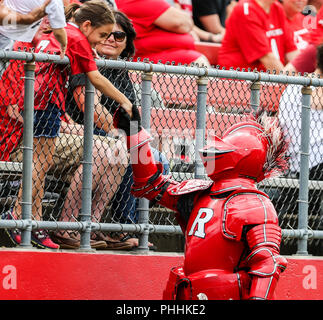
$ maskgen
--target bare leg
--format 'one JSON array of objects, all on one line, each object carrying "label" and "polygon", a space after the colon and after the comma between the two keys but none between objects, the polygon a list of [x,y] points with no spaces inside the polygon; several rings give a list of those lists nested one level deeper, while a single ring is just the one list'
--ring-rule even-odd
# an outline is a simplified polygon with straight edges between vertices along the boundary
[{"label": "bare leg", "polygon": [[[93,183],[92,188],[93,192],[92,211],[92,217],[99,220],[104,211],[104,210],[116,191],[120,183],[126,167],[128,163],[126,153],[123,146],[119,141],[112,147],[103,141],[96,139],[95,138],[93,148]],[[72,217],[77,218],[82,204],[82,165],[80,165],[75,172],[70,185],[61,214],[60,221],[71,221]]]},{"label": "bare leg", "polygon": [[[56,138],[39,137],[33,139],[34,150],[33,155],[32,187],[32,212],[34,219],[38,220],[42,220],[42,201],[44,193],[44,187],[45,177],[47,172],[52,164],[52,156],[55,151],[55,142]],[[21,205],[22,197],[22,186],[19,191],[17,200],[15,206],[14,211],[19,220],[21,217],[22,209]]]}]

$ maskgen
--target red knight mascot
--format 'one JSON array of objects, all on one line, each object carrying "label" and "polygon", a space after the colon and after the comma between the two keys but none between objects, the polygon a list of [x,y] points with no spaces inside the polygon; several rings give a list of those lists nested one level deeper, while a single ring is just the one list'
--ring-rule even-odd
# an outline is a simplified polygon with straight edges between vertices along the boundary
[{"label": "red knight mascot", "polygon": [[183,266],[175,267],[171,270],[163,298],[170,300],[195,300],[258,299],[274,299],[274,291],[280,275],[287,266],[287,260],[279,254],[281,238],[281,233],[276,212],[268,196],[257,189],[256,183],[286,169],[286,160],[284,154],[287,146],[277,122],[265,114],[247,121],[238,123],[227,129],[222,138],[215,137],[200,153],[207,174],[211,180],[202,180],[196,179],[179,182],[174,181],[168,176],[162,176],[160,164],[156,164],[152,155],[149,143],[151,139],[149,135],[140,125],[140,115],[138,109],[134,106],[131,118],[121,106],[114,115],[114,125],[127,133],[127,146],[130,154],[134,177],[133,194],[138,197],[145,197],[173,210],[185,236],[185,257]]}]

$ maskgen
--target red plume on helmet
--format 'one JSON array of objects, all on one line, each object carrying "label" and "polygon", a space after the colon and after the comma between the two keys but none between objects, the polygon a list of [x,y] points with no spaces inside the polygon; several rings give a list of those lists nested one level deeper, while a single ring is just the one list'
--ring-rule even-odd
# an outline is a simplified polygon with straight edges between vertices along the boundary
[{"label": "red plume on helmet", "polygon": [[212,142],[206,146],[199,152],[208,176],[213,180],[221,178],[232,178],[243,177],[251,179],[257,182],[281,173],[287,169],[287,159],[285,155],[287,148],[287,144],[277,118],[269,117],[264,111],[256,117],[252,115],[248,115],[246,121],[237,123],[225,131],[221,139],[217,137],[213,137]]}]

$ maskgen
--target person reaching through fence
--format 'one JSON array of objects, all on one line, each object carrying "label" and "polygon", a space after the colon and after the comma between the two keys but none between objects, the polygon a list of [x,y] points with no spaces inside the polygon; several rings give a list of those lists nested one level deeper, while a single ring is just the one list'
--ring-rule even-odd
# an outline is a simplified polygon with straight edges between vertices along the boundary
[{"label": "person reaching through fence", "polygon": [[[32,174],[33,182],[32,196],[33,200],[32,210],[34,217],[42,217],[42,200],[44,192],[44,179],[47,172],[53,163],[56,142],[61,126],[61,117],[65,111],[65,85],[68,78],[68,67],[51,64],[36,63],[35,97],[34,102],[35,107],[34,122],[34,143],[33,170]],[[93,55],[93,49],[97,43],[107,38],[112,31],[115,21],[113,14],[107,4],[99,0],[91,0],[80,6],[73,16],[73,22],[69,22],[66,28],[68,42],[66,53],[70,61],[71,74],[86,73],[95,88],[115,100],[126,109],[131,111],[132,103],[104,77],[98,70]],[[52,241],[45,230],[32,231],[32,242],[40,247],[56,249],[60,247]],[[42,37],[37,46],[36,52],[45,50],[51,53],[60,53],[60,47],[53,34]],[[22,194],[20,189],[17,203],[13,210],[6,218],[21,218],[21,198]],[[19,244],[21,240],[20,233],[12,233],[14,241]],[[18,106],[22,111],[24,100],[24,96],[18,102]],[[104,168],[98,168],[100,173]],[[113,175],[108,179],[114,179]]]},{"label": "person reaching through fence", "polygon": [[[127,16],[119,11],[114,11],[116,22],[113,31],[108,39],[96,46],[96,50],[100,57],[108,59],[129,58],[133,56],[135,49],[133,41],[136,37],[136,33],[131,22]],[[133,183],[131,164],[126,170],[118,190],[115,194],[109,211],[114,215],[110,218],[115,222],[124,223],[138,223],[138,217],[137,206],[138,202],[135,197],[131,195],[130,190]],[[69,87],[66,104],[66,108],[67,112],[76,123],[83,125],[84,121],[85,87],[86,77],[83,73],[70,77]],[[107,135],[113,135],[111,130],[104,125],[112,121],[112,116],[118,107],[118,104],[112,99],[103,95],[97,94],[95,97],[95,107],[96,113],[94,118],[97,119],[94,129],[94,134],[111,139]],[[137,103],[136,92],[127,70],[101,68],[100,72],[112,82],[120,91],[124,93],[133,104]],[[169,173],[169,164],[165,156],[157,150],[153,149],[155,160],[163,163],[163,174]],[[138,238],[123,233],[115,236],[127,243],[131,243],[133,247],[138,247]],[[72,207],[68,210],[63,212],[60,218],[63,221],[69,221],[72,214],[76,214]],[[105,210],[101,210],[96,217],[99,222]],[[101,239],[104,235],[100,232],[96,239]],[[78,133],[74,128],[73,132]],[[149,247],[152,248],[152,243]]]}]

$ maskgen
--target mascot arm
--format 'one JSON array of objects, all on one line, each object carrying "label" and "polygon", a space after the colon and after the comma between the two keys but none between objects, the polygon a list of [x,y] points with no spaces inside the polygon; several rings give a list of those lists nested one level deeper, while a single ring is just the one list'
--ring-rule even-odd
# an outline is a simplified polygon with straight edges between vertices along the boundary
[{"label": "mascot arm", "polygon": [[174,181],[170,177],[162,174],[162,165],[155,162],[149,143],[149,135],[143,128],[138,134],[127,137],[127,143],[130,153],[130,158],[132,166],[134,183],[132,187],[132,194],[136,197],[140,198],[144,197],[152,201],[158,202],[161,205],[175,211],[176,218],[184,232],[192,209],[194,205],[194,200],[198,193],[208,188],[212,182],[196,179],[188,180],[181,182]]},{"label": "mascot arm", "polygon": [[138,133],[127,137],[127,145],[130,155],[130,159],[133,171],[133,177],[134,183],[132,187],[132,193],[135,197],[144,198],[158,202],[162,205],[176,211],[179,196],[173,195],[167,192],[167,190],[179,184],[179,183],[171,179],[170,176],[166,176],[162,174],[163,171],[161,163],[156,163],[151,150],[150,145],[151,138],[147,131],[141,129]]},{"label": "mascot arm", "polygon": [[281,231],[280,227],[274,224],[261,224],[253,227],[246,233],[246,239],[251,252],[245,260],[245,262],[248,268],[248,273],[251,277],[251,284],[248,299],[255,299],[268,300],[273,299],[273,294],[280,275],[284,271],[287,266],[287,260],[283,257],[279,255],[279,250],[281,238]]},{"label": "mascot arm", "polygon": [[185,230],[186,224],[193,205],[194,199],[198,192],[206,189],[211,185],[211,181],[197,180],[188,180],[180,183],[171,179],[171,177],[163,175],[162,164],[155,162],[149,143],[152,139],[148,132],[140,126],[141,119],[138,110],[134,105],[132,120],[128,115],[123,108],[119,107],[114,116],[114,126],[125,131],[127,138],[127,148],[130,154],[130,159],[133,171],[133,177],[134,183],[132,187],[132,193],[135,197],[148,199],[157,202],[163,206],[175,211],[176,217],[183,231]]},{"label": "mascot arm", "polygon": [[130,161],[132,166],[134,183],[132,187],[132,193],[135,197],[142,198],[146,198],[153,201],[157,201],[162,205],[171,209],[177,211],[177,203],[180,197],[166,192],[169,187],[176,186],[178,182],[171,180],[169,176],[162,175],[162,163],[156,163],[149,144],[152,139],[150,135],[141,125],[141,119],[138,108],[133,105],[131,118],[125,110],[121,107],[118,108],[115,113],[113,118],[115,127],[124,131],[127,137],[127,148],[130,154]]}]

